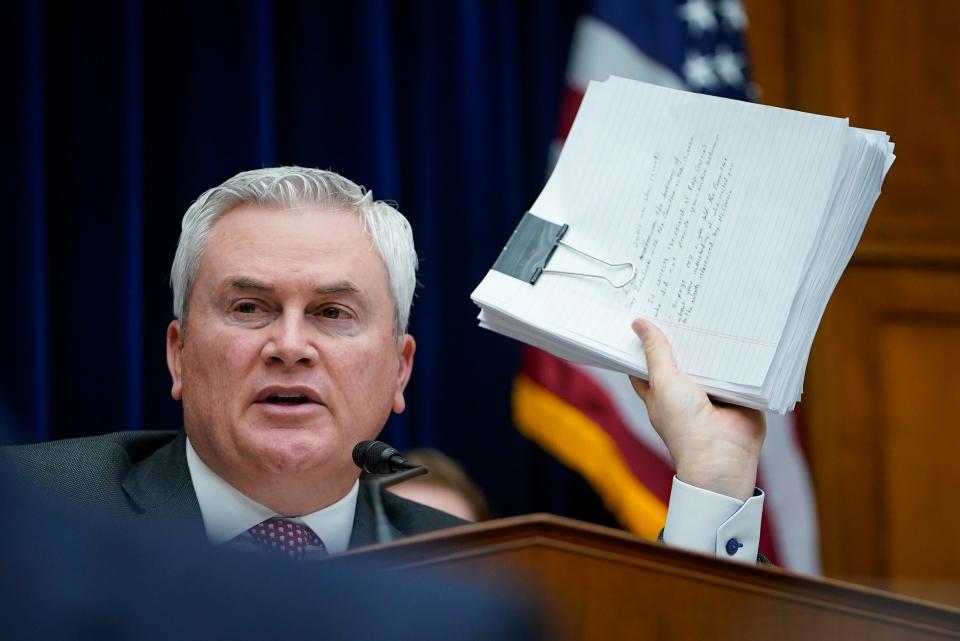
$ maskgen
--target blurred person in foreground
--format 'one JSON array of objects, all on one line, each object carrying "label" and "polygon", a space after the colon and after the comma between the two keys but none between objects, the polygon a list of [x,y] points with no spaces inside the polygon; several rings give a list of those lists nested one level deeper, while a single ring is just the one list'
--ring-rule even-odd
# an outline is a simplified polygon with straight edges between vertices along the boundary
[{"label": "blurred person in foreground", "polygon": [[[280,637],[375,640],[397,633],[404,638],[484,640],[543,638],[536,605],[508,587],[434,578],[426,570],[415,573],[373,567],[361,558],[343,558],[317,572],[318,566],[286,561],[282,557],[246,554],[224,546],[211,546],[182,531],[175,522],[155,523],[151,529],[117,528],[114,520],[60,501],[48,493],[22,488],[17,479],[0,470],[0,593],[0,618],[3,622],[3,638],[21,641],[136,639],[140,641],[179,639],[259,640]],[[0,445],[16,437],[8,422],[0,420]]]},{"label": "blurred person in foreground", "polygon": [[[404,391],[413,367],[415,341],[406,331],[418,262],[408,221],[395,209],[335,172],[282,166],[244,172],[205,192],[187,209],[171,274],[175,319],[168,325],[166,347],[172,397],[184,403],[184,430],[163,432],[129,432],[10,448],[3,455],[26,481],[52,490],[70,503],[146,525],[178,519],[215,543],[277,551],[296,558],[313,558],[373,542],[372,509],[350,454],[355,442],[375,438],[391,413],[405,410]],[[636,320],[633,328],[643,342],[651,380],[632,380],[673,459],[677,471],[662,539],[668,544],[750,562],[756,558],[763,496],[754,486],[765,426],[759,411],[712,404],[702,390],[676,368],[666,338],[651,322]],[[397,537],[462,524],[463,520],[387,493],[383,500]]]}]

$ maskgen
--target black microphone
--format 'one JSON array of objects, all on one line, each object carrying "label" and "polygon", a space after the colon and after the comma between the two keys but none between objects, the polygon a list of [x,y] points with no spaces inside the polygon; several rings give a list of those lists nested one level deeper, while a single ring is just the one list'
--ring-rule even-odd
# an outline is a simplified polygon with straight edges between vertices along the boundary
[{"label": "black microphone", "polygon": [[352,457],[355,464],[361,469],[369,474],[389,474],[415,468],[414,464],[409,463],[396,449],[380,441],[360,441],[353,449]]},{"label": "black microphone", "polygon": [[355,464],[362,470],[372,476],[365,479],[370,488],[369,493],[374,514],[376,540],[381,543],[390,541],[394,538],[388,517],[383,506],[382,492],[384,488],[429,472],[426,467],[410,463],[395,449],[380,441],[361,441],[353,448],[352,457]]}]

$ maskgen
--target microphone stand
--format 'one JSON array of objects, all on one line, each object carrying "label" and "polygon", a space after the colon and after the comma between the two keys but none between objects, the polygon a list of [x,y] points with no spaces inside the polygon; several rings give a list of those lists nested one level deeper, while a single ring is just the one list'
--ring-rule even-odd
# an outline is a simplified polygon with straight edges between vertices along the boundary
[{"label": "microphone stand", "polygon": [[382,475],[374,475],[367,480],[370,487],[370,492],[375,521],[375,535],[378,543],[385,543],[394,540],[390,524],[383,505],[382,492],[385,488],[424,474],[428,472],[426,467],[418,465],[399,472]]}]

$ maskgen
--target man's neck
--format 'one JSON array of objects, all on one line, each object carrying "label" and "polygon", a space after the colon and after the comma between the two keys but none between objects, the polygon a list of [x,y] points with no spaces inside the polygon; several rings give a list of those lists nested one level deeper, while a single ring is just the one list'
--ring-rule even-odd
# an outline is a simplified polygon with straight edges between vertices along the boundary
[{"label": "man's neck", "polygon": [[[279,511],[249,496],[220,476],[203,461],[188,440],[186,446],[186,457],[207,535],[210,541],[216,544],[225,543],[241,536],[251,528],[277,515]],[[328,551],[334,553],[346,550],[351,540],[359,490],[359,485],[355,482],[342,498],[315,510],[311,506],[305,507],[295,506],[295,511],[280,514],[287,516],[297,516],[301,523],[310,528],[320,537]]]},{"label": "man's neck", "polygon": [[336,484],[317,479],[303,478],[279,478],[266,476],[256,482],[245,485],[236,484],[225,478],[232,486],[245,495],[282,516],[300,516],[318,511],[335,503],[341,499],[354,487],[359,474],[345,479],[341,477]]},{"label": "man's neck", "polygon": [[350,492],[359,477],[359,470],[352,465],[345,469],[336,469],[332,474],[329,467],[322,472],[312,472],[293,474],[279,474],[256,470],[245,470],[245,474],[238,474],[233,469],[221,469],[216,460],[210,460],[194,447],[188,436],[188,443],[198,458],[210,471],[243,495],[282,516],[300,516],[318,511],[339,501]]}]

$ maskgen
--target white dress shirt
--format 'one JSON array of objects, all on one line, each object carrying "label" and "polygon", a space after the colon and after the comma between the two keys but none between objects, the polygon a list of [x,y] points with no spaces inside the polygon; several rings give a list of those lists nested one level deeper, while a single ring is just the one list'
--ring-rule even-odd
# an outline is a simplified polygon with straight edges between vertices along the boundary
[{"label": "white dress shirt", "polygon": [[[213,544],[231,543],[240,546],[254,546],[258,545],[247,530],[270,518],[282,516],[244,495],[211,470],[198,456],[188,438],[186,446],[187,462],[208,538]],[[331,554],[347,550],[351,536],[360,482],[356,482],[346,496],[335,503],[316,512],[296,517],[282,517],[288,520],[307,526],[320,538],[327,552]],[[307,557],[313,556],[308,546]]]},{"label": "white dress shirt", "polygon": [[754,496],[744,501],[687,484],[674,476],[663,539],[666,544],[688,550],[748,563],[755,563],[758,553],[764,495],[761,490],[755,489]]}]

